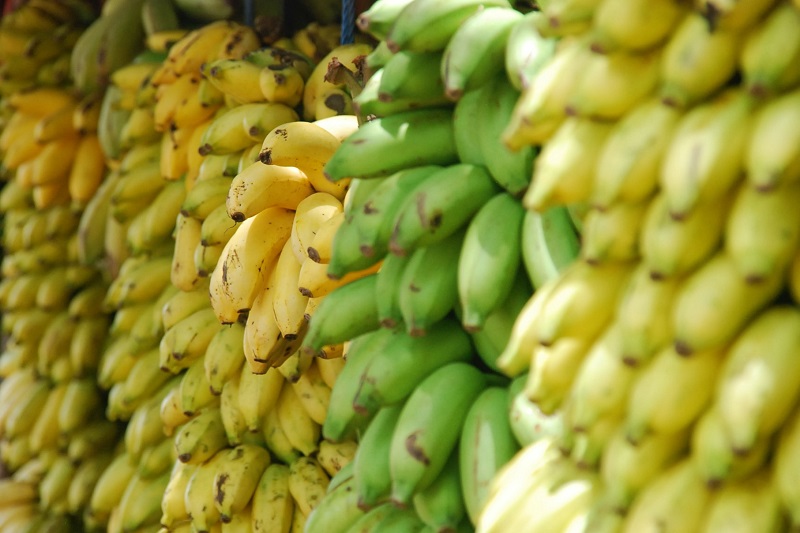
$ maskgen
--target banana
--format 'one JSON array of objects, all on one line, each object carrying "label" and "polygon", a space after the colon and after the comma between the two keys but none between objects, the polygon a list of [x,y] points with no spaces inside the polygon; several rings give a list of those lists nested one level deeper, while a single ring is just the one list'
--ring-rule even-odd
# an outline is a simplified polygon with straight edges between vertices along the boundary
[{"label": "banana", "polygon": [[[388,345],[380,352],[376,352],[360,375],[358,389],[352,399],[352,408],[362,416],[370,417],[382,407],[402,402],[413,393],[417,384],[428,374],[445,365],[456,362],[468,362],[473,354],[468,336],[458,326],[457,320],[443,319],[432,327],[425,336],[418,337],[399,331],[392,333]],[[423,361],[416,355],[427,352],[430,356]]]},{"label": "banana", "polygon": [[318,125],[333,135],[341,142],[343,141],[358,129],[359,126],[358,119],[355,115],[337,115],[316,120],[315,119],[314,124]]},{"label": "banana", "polygon": [[305,81],[309,73],[302,66],[288,65],[280,63],[274,66],[269,66],[260,70],[258,84],[262,96],[266,101],[284,104],[294,108],[302,101],[305,90]]},{"label": "banana", "polygon": [[798,136],[798,131],[794,126],[793,117],[800,99],[800,91],[795,90],[769,100],[755,112],[751,134],[746,146],[744,155],[747,181],[760,190],[768,190],[780,184],[796,181],[800,175],[800,157],[797,152],[795,140]]},{"label": "banana", "polygon": [[202,221],[216,208],[224,202],[232,183],[231,179],[225,176],[218,176],[213,178],[197,181],[187,193],[181,205],[180,213],[189,217],[195,218]]},{"label": "banana", "polygon": [[[462,311],[462,324],[468,332],[481,329],[488,316],[501,305],[512,289],[517,270],[521,264],[520,236],[525,211],[519,202],[507,193],[501,193],[486,202],[469,222],[458,259],[458,296]],[[494,232],[495,224],[500,224],[504,229],[504,234],[509,236],[509,240],[487,239],[487,235]],[[489,279],[495,280],[492,284],[487,283]]]},{"label": "banana", "polygon": [[242,323],[236,323],[219,327],[207,346],[203,361],[207,381],[212,394],[221,394],[225,382],[238,373],[245,360],[243,350],[242,340],[244,333],[244,329]]},{"label": "banana", "polygon": [[238,225],[228,214],[226,205],[220,204],[209,213],[203,220],[201,226],[200,239],[200,243],[205,246],[223,245],[227,243]]},{"label": "banana", "polygon": [[521,447],[525,447],[541,439],[548,438],[557,438],[562,435],[564,429],[562,412],[558,411],[549,415],[542,412],[537,405],[526,397],[524,389],[528,374],[523,374],[512,380],[508,387],[509,402],[508,409],[509,425],[514,437]]},{"label": "banana", "polygon": [[462,495],[462,478],[460,468],[460,458],[458,450],[454,450],[451,454],[442,470],[433,482],[427,487],[416,493],[412,498],[413,508],[403,509],[404,513],[391,516],[381,521],[377,526],[384,527],[421,527],[423,524],[435,530],[457,530],[460,523],[467,517],[464,499]]},{"label": "banana", "polygon": [[713,29],[702,14],[695,12],[685,16],[673,31],[664,48],[660,71],[658,94],[667,105],[686,109],[700,102],[720,90],[736,71],[737,62],[744,38],[741,33],[717,28]]},{"label": "banana", "polygon": [[156,350],[159,355],[159,367],[168,373],[176,374],[182,369],[186,368],[196,361],[203,357],[208,346],[217,329],[218,323],[216,314],[209,306],[191,314],[165,331]]},{"label": "banana", "polygon": [[237,321],[240,314],[249,310],[256,296],[266,282],[266,275],[277,257],[285,242],[289,239],[294,212],[276,207],[266,209],[242,222],[224,248],[222,256],[210,277],[210,285],[211,303],[219,321],[224,324],[229,324]]},{"label": "banana", "polygon": [[77,106],[77,101],[74,101],[61,108],[40,118],[35,125],[33,131],[33,136],[34,140],[41,144],[45,144],[62,137],[70,137],[77,133],[73,125],[73,114]]},{"label": "banana", "polygon": [[[439,242],[457,232],[487,200],[499,192],[498,187],[486,170],[482,167],[468,164],[455,164],[443,168],[421,183],[405,199],[396,214],[388,249],[394,254],[401,255],[411,253],[414,249]],[[459,182],[459,187],[453,188],[455,182]],[[446,212],[451,216],[442,216]],[[418,207],[423,200],[422,208]]]},{"label": "banana", "polygon": [[[356,206],[348,223],[356,227],[361,255],[371,257],[379,257],[386,254],[391,236],[392,226],[400,208],[411,195],[417,186],[425,181],[443,167],[432,165],[424,165],[417,167],[401,170],[381,180],[371,192],[364,198],[363,205]],[[337,244],[334,239],[333,246]]]},{"label": "banana", "polygon": [[268,208],[276,207],[295,210],[302,200],[314,193],[312,185],[306,174],[298,168],[291,166],[269,165],[256,161],[246,167],[234,177],[230,184],[225,203],[229,217],[236,222],[241,222]]},{"label": "banana", "polygon": [[400,285],[394,289],[397,293],[397,302],[406,332],[412,336],[424,336],[431,327],[448,315],[458,302],[459,296],[458,278],[459,272],[458,266],[464,242],[464,231],[457,231],[436,244],[417,248],[412,252],[400,278]]},{"label": "banana", "polygon": [[284,385],[283,377],[277,369],[271,367],[265,374],[257,374],[251,371],[247,366],[243,366],[239,380],[239,389],[238,400],[239,410],[246,427],[251,432],[255,432],[262,426],[262,421],[268,412],[275,408]]},{"label": "banana", "polygon": [[592,37],[592,49],[600,53],[612,53],[620,50],[631,51],[644,51],[661,45],[668,39],[687,11],[682,6],[669,1],[645,2],[623,2],[613,0],[601,2],[596,9],[590,30]]},{"label": "banana", "polygon": [[67,508],[71,513],[76,514],[82,512],[91,498],[93,490],[99,478],[110,463],[112,459],[112,455],[109,451],[90,458],[81,463],[76,470],[74,477],[70,483],[67,494]]},{"label": "banana", "polygon": [[[58,414],[69,384],[63,383],[54,386],[48,391],[47,398],[40,412],[33,422],[33,424],[30,428],[28,437],[31,449],[36,453],[40,453],[48,448],[57,446],[60,433],[58,423]],[[13,411],[4,422],[4,426],[9,425],[13,419]],[[4,435],[8,435],[8,431],[4,428]]]},{"label": "banana", "polygon": [[283,463],[290,464],[298,458],[302,456],[301,450],[296,449],[289,440],[287,435],[279,423],[277,410],[272,410],[266,416],[263,421],[263,434],[266,446],[274,456]]},{"label": "banana", "polygon": [[76,465],[72,463],[66,455],[59,455],[53,462],[39,485],[39,501],[41,506],[47,509],[57,509],[61,506],[66,512],[66,498],[70,483],[77,469]]},{"label": "banana", "polygon": [[748,283],[740,274],[735,262],[725,251],[720,251],[685,279],[675,298],[671,315],[674,331],[674,342],[676,351],[683,355],[723,346],[733,339],[745,324],[772,300],[779,293],[784,274],[778,273],[756,284]]},{"label": "banana", "polygon": [[67,385],[66,391],[59,408],[57,421],[59,430],[64,434],[69,434],[87,424],[90,420],[96,409],[102,405],[102,398],[93,378],[72,379]]},{"label": "banana", "polygon": [[[792,217],[794,213],[786,207],[794,204],[794,200],[800,197],[800,186],[790,185],[763,192],[751,186],[740,187],[727,218],[724,236],[725,250],[731,255],[743,277],[750,282],[756,283],[786,270],[797,248],[799,236],[795,231],[800,221],[796,225]],[[769,238],[780,234],[780,239]]]},{"label": "banana", "polygon": [[712,403],[706,410],[696,423],[692,431],[689,460],[693,463],[694,470],[701,476],[708,488],[717,488],[731,482],[748,478],[766,464],[768,454],[771,449],[770,440],[760,440],[747,454],[736,454],[724,423],[716,406]]},{"label": "banana", "polygon": [[225,110],[215,117],[202,136],[199,150],[201,155],[223,155],[241,151],[249,147],[255,142],[261,142],[266,134],[276,127],[287,122],[298,120],[298,115],[293,109],[283,104],[264,102],[239,105]]},{"label": "banana", "polygon": [[[466,131],[473,131],[477,126],[480,158],[494,179],[501,187],[514,196],[522,196],[530,185],[534,159],[536,152],[533,147],[526,147],[512,151],[502,141],[502,134],[510,120],[520,94],[505,77],[496,76],[478,89],[480,102],[477,112],[477,123]],[[472,134],[465,132],[458,135],[461,137]]]},{"label": "banana", "polygon": [[[800,392],[800,385],[794,384],[792,368],[793,360],[789,355],[799,341],[794,338],[794,321],[800,317],[792,307],[774,306],[757,317],[741,332],[731,346],[720,371],[715,394],[715,403],[735,453],[740,455],[745,454],[755,446],[756,441],[766,438],[780,427],[793,408],[795,396]],[[762,385],[765,381],[770,385],[766,388]],[[746,403],[742,400],[746,398],[751,399]]]},{"label": "banana", "polygon": [[362,92],[354,101],[358,101],[359,105],[363,102],[365,92],[374,91],[372,99],[377,100],[373,105],[378,109],[382,106],[393,114],[403,107],[431,107],[445,105],[449,103],[444,90],[444,85],[441,74],[443,52],[414,52],[405,50],[389,56],[384,65],[370,76]]},{"label": "banana", "polygon": [[180,374],[180,382],[178,394],[180,395],[179,403],[186,417],[192,417],[219,399],[217,395],[213,394],[206,380],[204,362],[202,358],[196,360],[187,367],[185,372]]},{"label": "banana", "polygon": [[97,451],[108,447],[108,443],[118,441],[122,433],[118,424],[107,419],[99,418],[73,433],[71,437],[68,445],[66,454],[73,462],[77,463],[97,453]]},{"label": "banana", "polygon": [[324,498],[330,479],[316,459],[309,457],[301,457],[291,462],[289,466],[288,485],[289,491],[295,502],[295,513],[300,510],[306,518],[319,504]]},{"label": "banana", "polygon": [[190,520],[184,499],[189,480],[197,469],[197,465],[185,464],[175,459],[171,469],[169,481],[164,491],[161,501],[161,513],[160,522],[161,526],[168,528],[176,527],[179,524]]},{"label": "banana", "polygon": [[410,256],[399,256],[392,254],[387,254],[383,261],[377,273],[376,290],[382,296],[377,299],[377,311],[380,324],[382,328],[394,329],[403,325],[403,318],[399,302],[400,291],[398,289],[406,266],[410,261]]},{"label": "banana", "polygon": [[529,357],[530,372],[527,377],[525,388],[525,393],[528,399],[537,404],[538,408],[546,415],[552,415],[561,405],[566,397],[583,361],[591,348],[590,342],[585,339],[568,337],[561,337],[554,344],[534,346]]},{"label": "banana", "polygon": [[797,411],[795,411],[780,430],[776,439],[773,458],[771,462],[772,485],[777,492],[786,514],[793,525],[798,522],[798,499],[797,486],[791,482],[791,478],[788,474],[791,470],[792,466],[798,464],[798,457],[796,444],[800,435]]},{"label": "banana", "polygon": [[611,323],[590,346],[574,376],[569,392],[564,400],[563,409],[565,424],[575,432],[590,431],[601,421],[608,418],[617,418],[623,414],[627,405],[627,397],[637,373],[636,369],[624,364],[619,356],[621,344],[621,331],[616,323]]},{"label": "banana", "polygon": [[224,524],[232,521],[234,516],[242,513],[248,505],[264,472],[270,463],[270,454],[265,448],[255,445],[242,444],[223,452],[223,457],[216,463],[213,484],[214,503],[220,514],[220,519]]},{"label": "banana", "polygon": [[205,463],[220,450],[227,446],[227,440],[221,418],[221,414],[218,406],[204,410],[183,425],[174,436],[175,451],[178,459],[183,463],[196,464]]},{"label": "banana", "polygon": [[[318,450],[321,431],[321,425],[315,422],[304,409],[296,391],[290,386],[281,387],[275,410],[279,424],[293,448],[298,449],[303,456],[299,459],[308,458]],[[315,458],[314,462],[321,468]]]},{"label": "banana", "polygon": [[774,0],[757,0],[742,2],[722,2],[715,0],[698,0],[695,4],[698,12],[708,19],[712,27],[724,30],[739,31],[745,30],[760,20],[766,12],[770,10],[775,4]]},{"label": "banana", "polygon": [[[442,470],[449,456],[455,448],[469,408],[477,396],[486,386],[485,376],[467,363],[452,363],[439,368],[423,380],[405,402],[392,435],[390,451],[390,469],[392,481],[392,501],[409,504],[414,493],[430,485]],[[440,413],[447,413],[446,424],[434,423],[421,407],[421,402]],[[457,391],[448,391],[439,385],[457,378],[462,385]]]},{"label": "banana", "polygon": [[238,104],[256,103],[267,101],[259,86],[259,79],[261,75],[262,67],[244,59],[215,59],[201,65],[200,71],[207,80],[218,89]]},{"label": "banana", "polygon": [[161,389],[158,394],[138,407],[131,416],[125,429],[124,437],[126,452],[130,457],[132,461],[137,462],[141,467],[143,454],[146,449],[151,448],[165,441],[169,442],[169,439],[165,439],[160,417],[161,405],[163,400],[172,390],[170,381],[166,386]]},{"label": "banana", "polygon": [[[332,218],[343,212],[343,206],[340,200],[328,193],[322,192],[317,192],[300,201],[296,209],[290,238],[292,251],[296,259],[301,263],[308,257],[311,246],[320,230]],[[326,237],[319,237],[321,244],[332,242],[333,234]],[[327,261],[320,261],[317,250],[315,257],[317,263],[327,263]],[[328,231],[332,232],[339,225],[334,225]],[[320,250],[324,250],[324,246],[320,246]]]},{"label": "banana", "polygon": [[[327,80],[331,79],[327,75],[331,62],[335,58],[339,65],[348,70],[354,69],[359,70],[357,63],[358,59],[372,52],[373,46],[365,43],[354,42],[349,44],[338,44],[327,51],[323,51],[320,55],[325,54],[316,64],[306,80],[304,88],[302,103],[302,120],[313,121],[324,117],[316,116],[315,109],[320,105],[324,105],[325,93],[334,92],[343,96],[348,94],[344,90],[345,84]],[[313,53],[305,55],[312,57]]]},{"label": "banana", "polygon": [[[317,352],[325,346],[351,339],[363,333],[375,330],[380,327],[377,316],[375,287],[376,275],[373,273],[341,286],[327,295],[318,306],[309,322],[308,330],[302,342],[300,349]],[[346,316],[346,321],[342,320]]]},{"label": "banana", "polygon": [[413,6],[399,12],[387,33],[385,39],[390,50],[394,52],[401,50],[426,51],[434,51],[443,50],[456,31],[467,18],[483,6],[488,7],[494,6],[509,7],[508,3],[502,0],[478,3],[472,0],[461,0],[445,6],[430,1],[412,2]]},{"label": "banana", "polygon": [[673,332],[671,322],[663,318],[671,311],[676,294],[680,286],[680,278],[672,277],[661,279],[653,277],[646,263],[642,262],[636,266],[627,285],[621,292],[615,313],[615,320],[622,332],[622,342],[620,355],[625,363],[632,366],[637,366],[645,363],[664,346],[670,344]]},{"label": "banana", "polygon": [[387,346],[393,337],[392,332],[382,327],[375,331],[353,337],[343,358],[345,362],[338,374],[332,389],[327,411],[326,419],[322,427],[322,435],[327,441],[340,442],[352,438],[362,429],[366,427],[370,419],[362,417],[353,407],[353,398],[357,393],[360,386],[360,377],[371,361],[374,350],[379,350]]},{"label": "banana", "polygon": [[554,206],[541,212],[530,210],[525,210],[521,224],[520,236],[521,240],[521,255],[524,268],[534,288],[540,288],[548,281],[556,277],[570,264],[577,259],[580,252],[580,244],[578,234],[565,207],[561,206]]},{"label": "banana", "polygon": [[[292,243],[290,238],[286,243],[273,269],[269,283],[269,290],[273,290],[272,303],[276,323],[283,337],[290,341],[296,339],[304,333],[308,321],[305,314],[308,301],[308,297],[301,293],[298,282],[301,268],[301,264],[297,259],[292,249]],[[297,215],[293,221],[297,223]]]},{"label": "banana", "polygon": [[188,72],[197,72],[202,64],[214,56],[215,51],[219,48],[221,41],[239,27],[238,23],[227,20],[216,20],[196,29],[192,30],[174,44],[169,50],[165,64],[177,74]]},{"label": "banana", "polygon": [[118,393],[118,403],[113,404],[109,398],[109,407],[119,407],[123,409],[121,416],[128,418],[136,408],[144,402],[163,385],[170,379],[171,375],[167,372],[163,371],[159,365],[159,350],[156,348],[139,355],[135,360],[123,380],[116,384]]},{"label": "banana", "polygon": [[315,508],[309,513],[305,528],[309,531],[314,531],[324,527],[326,531],[341,533],[346,532],[363,515],[363,511],[357,507],[357,493],[355,489],[355,476],[351,473],[341,480],[338,475],[333,477],[330,482],[325,496]]},{"label": "banana", "polygon": [[225,382],[219,396],[219,402],[222,421],[228,442],[229,446],[236,446],[244,441],[247,434],[247,429],[240,408],[238,399],[239,395],[239,388],[240,374],[238,373]]},{"label": "banana", "polygon": [[535,160],[531,184],[521,200],[526,208],[541,211],[552,206],[587,201],[591,194],[595,166],[604,145],[610,134],[613,125],[581,117],[569,117],[559,126]]},{"label": "banana", "polygon": [[446,96],[456,102],[464,92],[484,84],[503,71],[506,45],[512,27],[522,19],[522,14],[508,6],[500,5],[496,7],[489,6],[475,12],[465,19],[457,28],[448,41],[443,53],[441,72]]},{"label": "banana", "polygon": [[290,469],[288,465],[275,462],[267,466],[259,479],[252,498],[252,519],[251,526],[254,533],[272,532],[281,533],[288,533],[291,528],[291,522],[295,504],[289,489],[289,475]]},{"label": "banana", "polygon": [[800,79],[800,71],[796,67],[793,59],[800,55],[800,41],[791,37],[781,42],[786,48],[784,53],[779,55],[774,53],[773,44],[780,34],[792,35],[800,22],[800,14],[794,6],[782,2],[771,10],[759,24],[755,25],[744,40],[739,61],[740,68],[743,73],[743,84],[751,94],[762,98],[778,94],[795,85]]},{"label": "banana", "polygon": [[778,530],[784,527],[785,519],[778,494],[773,481],[773,477],[766,469],[757,472],[745,482],[740,481],[724,486],[713,495],[703,525],[703,531],[707,532],[726,531],[734,531],[741,528],[763,531]]},{"label": "banana", "polygon": [[313,122],[299,121],[291,121],[280,125],[267,133],[262,142],[259,157],[260,161],[268,165],[277,165],[297,168],[305,174],[314,190],[331,194],[341,201],[346,191],[348,180],[342,180],[332,183],[326,178],[323,172],[326,163],[342,143],[335,136]]},{"label": "banana", "polygon": [[294,346],[295,342],[284,339],[275,320],[272,301],[274,292],[266,285],[255,298],[246,319],[243,341],[244,354],[251,371],[260,374],[264,373],[272,366],[281,366],[296,348]]},{"label": "banana", "polygon": [[522,92],[505,129],[502,134],[502,141],[511,150],[518,150],[525,146],[542,144],[552,137],[566,117],[566,108],[567,100],[590,58],[591,53],[586,38],[566,37],[559,42],[552,58],[543,65],[531,82]]},{"label": "banana", "polygon": [[92,134],[84,134],[78,144],[68,179],[69,192],[73,205],[85,206],[98,190],[106,175],[106,170],[103,152],[98,137]]},{"label": "banana", "polygon": [[185,488],[184,497],[184,504],[190,518],[192,527],[199,531],[209,531],[220,523],[220,514],[214,502],[214,478],[218,467],[225,455],[225,450],[215,451],[207,460],[196,466]]},{"label": "banana", "polygon": [[[317,459],[323,468],[333,480],[338,474],[351,476],[354,466],[351,465],[358,447],[358,443],[354,440],[344,441],[340,443],[333,443],[326,440],[321,440],[317,456]],[[335,488],[329,485],[329,492]],[[350,474],[347,473],[349,469]]]},{"label": "banana", "polygon": [[616,124],[600,153],[595,174],[595,184],[590,200],[593,205],[600,208],[607,208],[617,201],[633,202],[643,200],[652,194],[657,185],[661,160],[672,133],[681,115],[678,110],[664,105],[654,98],[639,105]]},{"label": "banana", "polygon": [[179,213],[175,219],[174,239],[175,243],[170,268],[170,282],[184,293],[191,294],[196,293],[199,288],[204,286],[202,277],[198,273],[194,261],[194,251],[200,243],[202,222],[198,219]]},{"label": "banana", "polygon": [[452,109],[440,108],[409,111],[375,119],[364,124],[344,141],[326,163],[324,169],[325,176],[333,182],[346,178],[372,178],[386,176],[404,168],[425,164],[442,165],[454,163],[457,159],[453,138]]},{"label": "banana", "polygon": [[643,263],[647,265],[653,279],[662,279],[682,276],[691,272],[705,262],[716,252],[722,241],[725,223],[733,197],[732,193],[719,201],[701,203],[683,219],[676,219],[671,216],[666,195],[661,190],[652,200],[642,224],[640,240],[640,250]]},{"label": "banana", "polygon": [[171,239],[175,226],[176,217],[180,214],[181,207],[186,197],[186,189],[183,180],[174,180],[168,182],[155,197],[150,205],[133,218],[127,228],[126,242],[131,253],[135,254],[156,249],[159,244]]},{"label": "banana", "polygon": [[590,209],[583,220],[581,231],[582,248],[580,253],[584,261],[594,264],[598,264],[615,261],[620,262],[633,261],[639,259],[640,255],[639,244],[639,229],[650,205],[649,200],[634,203],[618,202],[606,209]]},{"label": "banana", "polygon": [[379,2],[375,2],[357,16],[355,23],[360,30],[372,36],[378,40],[384,40],[399,13],[412,1],[410,0],[382,0]]},{"label": "banana", "polygon": [[[718,200],[737,183],[741,176],[742,158],[751,124],[752,101],[748,95],[735,89],[723,93],[708,103],[697,106],[686,114],[676,126],[673,139],[666,151],[660,171],[660,183],[668,202],[671,215],[678,218],[688,215],[697,203]],[[735,135],[722,133],[736,131]],[[704,149],[698,153],[698,146]]]},{"label": "banana", "polygon": [[[487,501],[492,480],[497,472],[516,454],[519,448],[510,425],[508,416],[509,390],[498,387],[488,387],[475,399],[468,412],[462,428],[458,451],[454,458],[460,475],[461,494],[458,499],[463,498],[463,511],[473,524],[477,524],[480,513]],[[453,518],[451,528],[456,525],[460,518],[457,514]],[[415,505],[418,497],[422,497],[428,491],[424,491],[415,497]]]}]

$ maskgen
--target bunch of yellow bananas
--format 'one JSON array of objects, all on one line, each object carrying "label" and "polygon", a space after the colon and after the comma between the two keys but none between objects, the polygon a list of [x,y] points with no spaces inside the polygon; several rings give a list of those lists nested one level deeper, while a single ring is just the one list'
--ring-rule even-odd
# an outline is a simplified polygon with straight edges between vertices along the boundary
[{"label": "bunch of yellow bananas", "polygon": [[513,412],[529,421],[554,422],[545,434],[528,431],[525,448],[497,477],[476,528],[483,533],[518,528],[581,531],[782,531],[798,523],[799,499],[790,479],[797,464],[797,400],[800,395],[800,371],[795,354],[800,346],[798,274],[800,270],[800,220],[796,211],[800,99],[799,40],[800,9],[795,1],[690,2],[619,0],[584,2],[558,0],[542,4],[542,11],[528,14],[530,40],[553,39],[557,44],[551,58],[532,76],[519,68],[510,79],[526,80],[502,139],[513,149],[534,146],[539,150],[530,185],[520,200],[530,212],[571,211],[581,230],[580,258],[537,284],[537,290],[521,311],[497,366],[519,380]]}]

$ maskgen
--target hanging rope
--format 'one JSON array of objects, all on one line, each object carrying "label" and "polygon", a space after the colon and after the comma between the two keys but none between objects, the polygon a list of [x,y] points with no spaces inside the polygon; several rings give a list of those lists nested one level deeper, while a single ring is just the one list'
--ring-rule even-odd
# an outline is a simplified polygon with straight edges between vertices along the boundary
[{"label": "hanging rope", "polygon": [[248,26],[252,27],[254,24],[254,11],[253,0],[243,0],[243,23]]},{"label": "hanging rope", "polygon": [[342,0],[342,14],[340,38],[340,44],[350,44],[354,42],[355,10],[355,0]]}]

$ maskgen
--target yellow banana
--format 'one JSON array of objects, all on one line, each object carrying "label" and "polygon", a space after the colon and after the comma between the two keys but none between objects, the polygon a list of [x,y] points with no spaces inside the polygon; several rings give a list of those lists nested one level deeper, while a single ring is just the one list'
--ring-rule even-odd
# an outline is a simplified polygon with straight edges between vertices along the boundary
[{"label": "yellow banana", "polygon": [[330,482],[330,478],[316,459],[309,457],[301,457],[292,462],[289,466],[289,477],[288,482],[290,491],[296,506],[304,515],[308,515],[319,503],[324,496]]},{"label": "yellow banana", "polygon": [[213,479],[214,503],[220,514],[220,520],[224,523],[231,522],[234,516],[244,511],[252,497],[264,472],[271,462],[270,454],[266,448],[252,444],[241,444],[229,450],[224,451],[222,456],[215,466],[215,474]]},{"label": "yellow banana", "polygon": [[228,446],[219,408],[215,407],[203,411],[183,425],[174,435],[175,451],[180,462],[200,465],[205,464],[220,450]]},{"label": "yellow banana", "polygon": [[252,499],[252,533],[264,533],[268,532],[287,533],[291,530],[291,522],[295,503],[289,489],[290,466],[276,462],[269,465],[264,471],[259,480]]},{"label": "yellow banana", "polygon": [[[323,425],[327,412],[327,408],[330,401],[331,389],[322,377],[317,364],[313,361],[307,370],[300,375],[298,379],[290,384],[295,390],[300,401],[308,415],[318,424]],[[330,464],[320,459],[321,463]],[[329,471],[329,475],[334,475]],[[319,455],[323,455],[321,451]]]},{"label": "yellow banana", "polygon": [[175,459],[170,473],[170,477],[161,499],[161,512],[160,523],[163,527],[171,529],[179,524],[190,520],[185,501],[186,488],[190,479],[198,467],[197,465],[184,463]]},{"label": "yellow banana", "polygon": [[217,330],[217,318],[213,310],[209,307],[205,307],[184,318],[165,331],[158,348],[159,356],[159,364],[161,368],[169,372],[176,373],[180,370],[186,368],[194,362],[203,357],[207,347]]},{"label": "yellow banana", "polygon": [[275,408],[284,385],[283,377],[277,369],[273,368],[268,369],[264,374],[256,374],[245,364],[241,370],[239,381],[238,398],[239,411],[248,430],[254,432],[259,430],[267,413]]},{"label": "yellow banana", "polygon": [[346,214],[342,211],[334,215],[320,224],[308,246],[305,250],[310,260],[320,263],[329,263],[331,259],[333,240],[339,227],[345,220]]},{"label": "yellow banana", "polygon": [[283,337],[289,340],[295,339],[304,332],[308,321],[305,314],[308,298],[300,292],[298,283],[301,265],[293,253],[291,239],[285,243],[272,271],[268,283],[267,290],[273,293],[270,297],[276,323]]},{"label": "yellow banana", "polygon": [[242,222],[226,245],[221,258],[210,277],[210,287],[211,305],[221,323],[233,323],[239,319],[239,315],[249,310],[258,292],[262,290],[266,282],[266,276],[290,234],[293,212],[277,207],[266,209]]},{"label": "yellow banana", "polygon": [[95,194],[106,175],[106,166],[101,144],[97,135],[89,133],[83,135],[77,147],[73,162],[68,179],[68,190],[73,204],[79,206],[85,206]]},{"label": "yellow banana", "polygon": [[214,503],[214,490],[213,483],[216,467],[221,461],[225,451],[217,451],[207,460],[197,465],[185,488],[184,498],[185,506],[191,519],[192,527],[199,531],[207,531],[220,522],[220,515]]},{"label": "yellow banana", "polygon": [[243,59],[215,59],[202,65],[200,70],[205,78],[218,89],[239,104],[271,101],[262,94],[259,84],[262,67],[250,61]]},{"label": "yellow banana", "polygon": [[800,90],[794,90],[770,100],[755,112],[752,133],[747,143],[745,155],[746,180],[760,190],[768,190],[780,184],[794,182],[800,179],[800,152],[797,148],[798,130],[794,127],[800,100]]},{"label": "yellow banana", "polygon": [[238,322],[233,324],[220,326],[210,341],[203,358],[206,376],[211,391],[215,394],[221,394],[225,382],[229,379],[238,374],[245,361],[243,345],[244,325]]},{"label": "yellow banana", "polygon": [[325,164],[341,143],[335,136],[313,122],[295,121],[282,124],[269,132],[263,140],[259,157],[263,163],[284,166],[298,167],[308,178],[315,190],[329,193],[341,201],[346,191],[349,179],[332,182],[325,177],[323,170]]},{"label": "yellow banana", "polygon": [[281,103],[293,107],[297,106],[302,100],[305,89],[306,75],[301,67],[300,69],[293,65],[276,65],[262,68],[259,74],[258,83],[259,89],[263,99],[270,102]]},{"label": "yellow banana", "polygon": [[240,222],[251,217],[262,211],[271,207],[278,207],[286,209],[295,209],[302,200],[312,194],[314,190],[308,178],[303,171],[296,167],[273,165],[268,165],[258,161],[250,164],[235,176],[231,182],[229,191],[225,202],[228,214],[233,221]]},{"label": "yellow banana", "polygon": [[[286,386],[281,389],[275,409],[279,423],[290,443],[307,458],[318,449],[321,432],[321,426],[312,419],[304,409],[297,393],[292,387]],[[315,466],[324,471],[315,460]]]},{"label": "yellow banana", "polygon": [[200,234],[202,222],[198,219],[179,213],[176,217],[174,234],[175,244],[170,269],[170,281],[183,292],[192,293],[203,285],[202,278],[197,272],[194,262],[194,250],[200,242]]}]

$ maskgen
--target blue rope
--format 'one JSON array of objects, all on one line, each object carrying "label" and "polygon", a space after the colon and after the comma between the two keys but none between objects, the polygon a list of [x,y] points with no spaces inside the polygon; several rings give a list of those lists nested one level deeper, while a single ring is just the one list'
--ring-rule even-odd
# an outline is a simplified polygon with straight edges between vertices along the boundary
[{"label": "blue rope", "polygon": [[354,40],[355,12],[355,0],[342,0],[342,14],[340,40],[340,44],[352,44]]},{"label": "blue rope", "polygon": [[252,27],[254,23],[254,13],[253,0],[243,0],[243,20],[244,24]]}]

